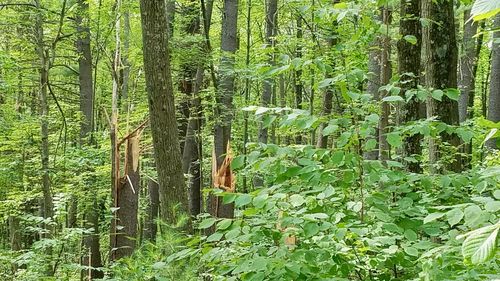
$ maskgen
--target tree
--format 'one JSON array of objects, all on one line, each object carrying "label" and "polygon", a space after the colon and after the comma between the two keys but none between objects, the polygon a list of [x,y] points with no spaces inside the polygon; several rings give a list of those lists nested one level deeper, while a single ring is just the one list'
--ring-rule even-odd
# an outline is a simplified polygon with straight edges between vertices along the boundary
[{"label": "tree", "polygon": [[[234,56],[238,46],[237,20],[238,16],[238,0],[224,0],[222,23],[221,48],[222,53],[219,68],[219,83],[217,87],[215,110],[216,119],[214,129],[214,162],[212,174],[217,174],[221,169],[224,169],[223,164],[229,151],[231,135],[231,124],[233,117],[233,97],[235,89],[235,76],[234,72],[235,58]],[[233,204],[223,204],[221,197],[210,196],[208,204],[208,210],[211,215],[215,217],[222,217],[231,218],[234,214],[234,208]],[[228,191],[231,189],[231,183],[226,186],[220,186]]]},{"label": "tree", "polygon": [[[399,31],[402,38],[398,42],[398,71],[401,81],[401,94],[404,98],[408,91],[416,89],[419,83],[421,64],[420,65],[422,39],[420,17],[420,1],[416,0],[402,0],[400,10],[401,19]],[[417,162],[407,162],[406,164],[408,171],[417,173],[422,171],[419,158],[423,149],[421,143],[423,137],[419,134],[414,134],[405,139],[403,147],[403,157],[416,157]],[[421,113],[421,103],[415,95],[410,100],[403,105],[401,114],[403,123],[415,121],[423,117]]]},{"label": "tree", "polygon": [[179,149],[179,144],[171,73],[168,46],[166,7],[164,1],[146,0],[141,0],[140,5],[143,36],[143,51],[144,67],[148,97],[151,129],[157,170],[158,175],[161,219],[169,223],[175,223],[188,212],[188,201],[182,169],[181,156]]},{"label": "tree", "polygon": [[[457,87],[457,68],[458,54],[455,31],[454,6],[453,1],[449,0],[441,0],[437,1],[429,0],[422,1],[422,16],[428,23],[423,28],[422,49],[423,47],[424,85],[432,90],[439,90],[444,91],[448,89],[453,89]],[[438,100],[431,97],[427,98],[427,118],[436,116],[438,120],[450,125],[458,125],[459,118],[458,113],[458,102],[443,94],[442,100]],[[443,155],[440,151],[443,145],[439,145],[436,139],[431,139],[429,143],[429,160],[435,172],[437,163]],[[458,147],[460,143],[459,137],[454,133],[448,133],[444,130],[440,135],[440,142],[447,143],[454,147]],[[445,169],[457,172],[461,170],[461,160],[458,153],[445,165]]]},{"label": "tree", "polygon": [[[494,19],[494,25],[497,30],[494,32],[492,42],[491,67],[490,94],[489,92],[488,112],[487,119],[494,122],[500,122],[500,31],[498,30],[500,27],[500,13]],[[492,149],[498,148],[497,142],[498,138],[494,138],[487,141],[487,146]]]}]

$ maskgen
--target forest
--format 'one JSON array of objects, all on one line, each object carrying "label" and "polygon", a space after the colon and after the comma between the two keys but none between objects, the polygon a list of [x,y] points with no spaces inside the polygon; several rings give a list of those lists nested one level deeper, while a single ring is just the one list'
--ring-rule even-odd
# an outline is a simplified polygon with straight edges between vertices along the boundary
[{"label": "forest", "polygon": [[40,281],[63,280],[211,281],[224,280],[393,281],[500,280],[500,0],[0,0],[0,280]]}]

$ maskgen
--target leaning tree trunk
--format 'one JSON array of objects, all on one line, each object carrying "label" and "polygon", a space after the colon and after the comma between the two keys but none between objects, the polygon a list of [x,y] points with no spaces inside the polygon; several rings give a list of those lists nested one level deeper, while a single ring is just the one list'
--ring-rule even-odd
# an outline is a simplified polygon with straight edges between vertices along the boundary
[{"label": "leaning tree trunk", "polygon": [[[400,15],[401,15],[399,32],[402,38],[398,41],[398,59],[401,93],[404,99],[406,92],[416,88],[419,83],[422,39],[420,17],[420,0],[401,0]],[[410,157],[414,157],[416,161],[405,161],[405,166],[408,171],[418,173],[422,171],[419,158],[422,152],[422,147],[421,145],[422,137],[419,133],[411,136],[406,137],[403,143],[403,158]],[[402,106],[401,118],[404,124],[415,121],[421,118],[420,110],[421,102],[414,96]],[[405,38],[415,37],[416,42],[411,42]]]},{"label": "leaning tree trunk", "polygon": [[[454,7],[454,1],[450,0],[423,0],[422,5],[422,18],[429,20],[429,24],[423,26],[422,50],[425,69],[424,83],[426,87],[436,89],[443,90],[457,87],[457,69],[458,53],[455,32]],[[458,102],[444,95],[441,101],[429,97],[427,100],[427,117],[437,117],[437,120],[441,121],[449,125],[458,125],[459,121],[458,106]],[[442,156],[442,149],[436,139],[430,139],[429,146],[429,160],[431,165],[431,169],[434,173],[439,170],[437,165]],[[441,143],[447,143],[454,147],[460,146],[460,140],[456,133],[440,133]],[[457,172],[461,170],[461,160],[459,154],[455,154],[451,161],[444,163],[444,168],[448,170]]]},{"label": "leaning tree trunk", "polygon": [[[218,88],[216,96],[216,106],[215,111],[217,120],[215,124],[214,141],[214,157],[215,162],[213,174],[217,174],[223,167],[228,151],[231,134],[231,123],[233,119],[233,98],[235,87],[235,77],[234,73],[235,61],[234,55],[238,46],[237,24],[238,10],[238,0],[224,0],[222,24],[221,46],[222,54],[219,70],[220,75]],[[234,216],[234,204],[223,204],[222,198],[211,195],[208,201],[208,210],[211,215],[215,217],[223,217],[230,218]],[[229,186],[221,186],[218,188],[225,188],[228,192],[231,187],[230,183]]]},{"label": "leaning tree trunk", "polygon": [[[267,47],[271,49],[268,55],[267,64],[272,68],[275,64],[274,54],[275,38],[277,34],[278,0],[266,0],[266,13],[265,18],[266,26],[266,38],[265,38]],[[261,105],[265,107],[269,106],[273,92],[274,82],[274,78],[266,78],[263,83],[263,89],[261,99]],[[259,143],[268,143],[268,128],[263,126],[262,122],[259,127],[258,138]]]},{"label": "leaning tree trunk", "polygon": [[168,26],[164,1],[150,0],[140,0],[143,41],[143,50],[144,66],[149,105],[150,119],[159,185],[160,207],[161,219],[168,223],[173,224],[177,223],[180,218],[188,213],[188,197],[182,169],[182,161],[179,147],[178,132],[175,111],[174,97],[170,67],[170,60],[168,46],[167,26]]},{"label": "leaning tree trunk", "polygon": [[[500,27],[500,13],[494,19],[494,25],[497,30],[494,33],[493,38],[493,42],[491,60],[490,89],[488,107],[487,119],[494,122],[500,122],[500,31],[497,31]],[[499,140],[495,138],[488,141],[487,145],[490,149],[494,149],[498,148],[497,141]]]},{"label": "leaning tree trunk", "polygon": [[[87,24],[89,17],[89,7],[87,2],[82,0],[78,0],[78,13],[76,18],[78,38],[76,43],[79,56],[78,60],[79,66],[80,111],[82,112],[83,119],[80,125],[80,146],[92,143],[93,117],[93,102],[94,98],[92,68],[92,58],[90,42],[90,29]],[[84,227],[87,229],[93,229],[93,233],[85,236],[83,242],[85,250],[83,251],[82,266],[91,266],[90,270],[82,270],[82,276],[86,276],[91,280],[103,277],[103,272],[97,269],[102,266],[100,251],[99,230],[99,213],[97,199],[97,193],[88,184],[86,187],[87,198],[92,198],[92,204],[87,204],[84,210],[85,218]],[[76,224],[76,205],[77,200],[73,197],[68,225],[73,228]],[[91,139],[88,141],[83,141],[87,138]]]}]

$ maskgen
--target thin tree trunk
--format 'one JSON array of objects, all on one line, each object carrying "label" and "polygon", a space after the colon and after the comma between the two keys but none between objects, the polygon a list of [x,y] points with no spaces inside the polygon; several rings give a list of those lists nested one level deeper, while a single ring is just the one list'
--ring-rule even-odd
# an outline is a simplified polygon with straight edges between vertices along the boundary
[{"label": "thin tree trunk", "polygon": [[[391,22],[391,11],[387,7],[383,7],[381,13],[382,11],[382,20],[384,25],[387,29],[384,34],[381,38],[381,44],[382,48],[381,53],[381,71],[380,84],[383,86],[389,84],[392,72],[391,67],[390,57],[391,49],[391,44],[389,32],[389,26]],[[390,110],[390,106],[388,102],[381,101],[381,109],[379,125],[378,131],[379,143],[379,154],[378,158],[384,162],[390,159],[390,147],[387,138],[389,124]],[[382,91],[382,98],[390,93],[386,91]]]},{"label": "thin tree trunk", "polygon": [[[266,47],[271,49],[271,52],[268,53],[267,63],[270,67],[274,67],[275,63],[274,54],[275,38],[277,34],[278,6],[278,0],[266,0],[266,16],[265,20],[266,24]],[[263,81],[263,89],[261,99],[261,105],[264,107],[268,107],[271,101],[273,91],[274,83],[274,78],[268,78]],[[262,122],[259,127],[258,138],[259,143],[268,143],[268,128],[263,126]]]},{"label": "thin tree trunk", "polygon": [[[49,115],[48,94],[48,81],[49,77],[48,68],[49,63],[48,52],[44,44],[44,19],[41,5],[39,0],[36,0],[35,4],[38,10],[35,25],[35,32],[39,64],[39,72],[40,76],[38,93],[40,106],[39,110],[40,120],[41,146],[41,160],[42,182],[43,204],[43,218],[53,218],[53,202],[50,181],[49,158],[49,140],[48,119]],[[48,236],[52,235],[53,229],[50,225],[45,226],[49,232]]]},{"label": "thin tree trunk", "polygon": [[[295,71],[295,101],[297,109],[302,109],[303,95],[302,72],[300,68]],[[302,19],[300,15],[297,15],[296,22],[296,29],[297,27],[296,34],[297,43],[296,52],[296,58],[302,59],[302,42],[303,34],[302,23]],[[296,144],[302,144],[302,136],[299,132],[295,138]]]},{"label": "thin tree trunk", "polygon": [[[443,90],[457,87],[457,69],[458,53],[455,33],[454,6],[454,1],[450,0],[443,0],[437,2],[433,0],[423,0],[422,5],[422,18],[430,20],[430,24],[423,27],[423,36],[422,40],[423,48],[423,61],[425,68],[425,87]],[[430,97],[427,99],[427,117],[432,117],[436,115],[437,119],[449,125],[458,125],[459,121],[458,106],[458,102],[449,98],[445,94],[440,102]],[[442,150],[436,139],[430,139],[429,144],[429,159],[431,166],[431,171],[435,172],[439,170],[438,163],[442,156],[441,152]],[[440,135],[442,143],[447,143],[454,147],[458,147],[461,141],[455,133],[449,134],[444,132]],[[448,163],[444,163],[444,168],[451,171],[459,172],[461,169],[461,160],[458,153]]]},{"label": "thin tree trunk", "polygon": [[[220,76],[217,94],[216,95],[216,113],[215,115],[217,119],[214,127],[214,154],[216,163],[215,167],[217,171],[221,168],[227,153],[231,136],[231,123],[233,119],[233,99],[235,84],[235,73],[234,75],[235,60],[234,55],[238,47],[237,21],[238,13],[238,0],[224,0],[222,23],[221,45],[222,55],[219,70]],[[234,204],[222,204],[222,198],[211,195],[208,201],[208,210],[211,215],[215,217],[221,217],[232,218],[234,215]]]},{"label": "thin tree trunk", "polygon": [[167,223],[174,224],[181,218],[188,213],[188,196],[182,170],[182,161],[179,146],[177,123],[175,113],[174,97],[170,67],[170,60],[168,46],[168,37],[166,33],[168,23],[165,11],[165,5],[164,1],[148,0],[140,0],[143,37],[143,48],[144,66],[149,105],[150,119],[157,170],[158,175],[161,219]]},{"label": "thin tree trunk", "polygon": [[[496,14],[498,15],[494,19],[494,25],[497,30],[493,35],[493,40],[491,60],[490,89],[488,103],[488,108],[487,119],[494,122],[500,122],[500,31],[498,30],[500,27],[500,14]],[[488,148],[492,149],[496,149],[500,146],[497,145],[498,138],[494,138],[489,140],[486,144]]]},{"label": "thin tree trunk", "polygon": [[[400,85],[402,98],[405,98],[407,91],[417,88],[419,80],[421,63],[420,64],[421,56],[422,35],[420,19],[420,0],[401,0],[400,21],[400,32],[401,38],[398,43],[399,73],[401,81]],[[422,140],[422,134],[416,134],[411,136],[406,137],[403,143],[403,158],[410,157],[415,157],[416,162],[403,160],[408,171],[418,173],[422,171],[419,158],[422,152],[421,142]],[[421,104],[416,97],[412,97],[409,101],[403,104],[401,116],[404,124],[415,121],[421,118],[420,109]],[[412,36],[416,39],[415,43],[409,42],[405,37]]]}]

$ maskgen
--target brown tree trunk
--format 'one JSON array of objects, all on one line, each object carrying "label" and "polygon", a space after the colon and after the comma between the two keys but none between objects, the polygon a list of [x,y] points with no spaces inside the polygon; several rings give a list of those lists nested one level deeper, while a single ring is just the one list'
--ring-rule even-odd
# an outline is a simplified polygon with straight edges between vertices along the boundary
[{"label": "brown tree trunk", "polygon": [[[490,89],[488,103],[487,119],[494,122],[500,122],[500,31],[497,31],[500,27],[500,14],[496,14],[498,15],[494,18],[494,25],[497,30],[493,33],[493,41],[491,59]],[[497,146],[498,138],[494,138],[489,140],[486,144],[488,148],[492,149],[496,149],[500,146]]]},{"label": "brown tree trunk", "polygon": [[[238,0],[224,0],[222,23],[221,45],[222,55],[219,70],[220,75],[218,89],[216,96],[216,109],[215,115],[217,119],[214,127],[214,154],[216,163],[215,167],[217,171],[221,168],[227,153],[231,136],[231,123],[233,119],[233,98],[235,85],[235,76],[234,71],[235,60],[234,55],[238,47],[237,21],[238,13]],[[211,215],[215,217],[223,217],[230,218],[234,216],[234,204],[222,204],[222,198],[211,195],[208,201],[208,210]]]},{"label": "brown tree trunk", "polygon": [[157,225],[156,220],[158,218],[159,210],[159,186],[157,182],[149,178],[148,182],[148,186],[149,206],[147,214],[145,221],[144,234],[144,239],[153,242],[156,240],[157,229]]},{"label": "brown tree trunk", "polygon": [[141,0],[140,4],[143,35],[143,48],[144,66],[149,105],[150,119],[157,170],[158,175],[161,219],[167,223],[174,224],[184,215],[188,214],[188,196],[182,170],[182,161],[179,149],[178,132],[175,111],[174,97],[170,67],[170,60],[168,46],[167,25],[168,25],[164,1],[148,0]]},{"label": "brown tree trunk", "polygon": [[[422,5],[422,17],[429,20],[429,25],[423,26],[422,50],[425,69],[425,74],[424,79],[426,88],[440,89],[457,88],[457,69],[458,53],[455,33],[454,6],[454,1],[450,0],[423,0]],[[450,125],[458,125],[459,121],[458,108],[458,102],[449,98],[444,94],[441,102],[430,97],[427,99],[427,117],[431,117],[436,116],[438,120]],[[435,165],[437,165],[442,156],[441,152],[442,150],[436,139],[430,139],[429,146],[429,159],[431,166],[431,170],[435,172],[441,169]],[[458,147],[461,141],[455,133],[449,134],[444,132],[440,135],[442,143],[447,143],[454,147]],[[449,163],[445,163],[444,168],[451,171],[459,172],[461,169],[461,159],[457,153]]]},{"label": "brown tree trunk", "polygon": [[[266,27],[266,47],[271,49],[271,52],[268,53],[267,63],[270,67],[274,67],[275,63],[274,54],[275,38],[277,34],[278,6],[278,0],[266,0],[266,13],[265,17]],[[268,107],[271,102],[272,95],[274,86],[274,78],[268,78],[263,81],[263,89],[261,99],[261,105],[264,107]],[[259,127],[258,138],[259,143],[268,143],[268,128],[263,126],[262,122]]]},{"label": "brown tree trunk", "polygon": [[[401,0],[400,15],[401,15],[399,31],[402,37],[398,43],[398,49],[399,69],[401,94],[404,99],[407,91],[417,88],[419,83],[422,39],[420,17],[420,0]],[[403,158],[408,157],[414,157],[418,162],[404,161],[408,171],[418,173],[422,171],[419,158],[422,152],[422,147],[421,145],[422,137],[419,133],[405,138],[403,145]],[[401,115],[403,124],[415,121],[421,118],[420,109],[421,103],[415,96],[403,105]],[[410,42],[404,37],[412,36],[416,39],[415,43]]]},{"label": "brown tree trunk", "polygon": [[116,233],[112,237],[111,244],[113,261],[124,257],[132,255],[136,245],[136,241],[138,226],[138,208],[140,189],[139,156],[140,147],[139,146],[139,134],[134,133],[126,139],[126,144],[124,176],[120,178],[116,200],[118,209],[116,212],[116,222],[115,229]]},{"label": "brown tree trunk", "polygon": [[[381,44],[382,48],[380,57],[381,61],[381,69],[380,84],[383,86],[389,84],[392,72],[390,58],[391,48],[391,44],[389,32],[389,26],[391,22],[391,11],[386,7],[382,9],[382,20],[387,29],[384,35],[381,36]],[[379,128],[378,127],[379,147],[379,159],[384,162],[390,159],[390,147],[386,137],[389,131],[390,106],[388,102],[381,101]],[[382,98],[389,94],[387,91],[383,91],[381,98]]]},{"label": "brown tree trunk", "polygon": [[[78,0],[78,11],[76,19],[78,38],[76,43],[79,56],[79,78],[80,100],[80,110],[83,116],[83,119],[80,125],[80,145],[83,146],[92,142],[93,118],[93,102],[94,98],[92,68],[92,58],[90,42],[90,31],[89,26],[85,23],[89,16],[89,7],[87,2],[82,0]],[[102,267],[100,251],[99,230],[99,213],[96,192],[90,192],[88,185],[86,189],[87,198],[92,198],[93,204],[88,204],[84,211],[85,216],[84,227],[88,229],[93,229],[93,233],[85,236],[83,242],[85,248],[82,263],[83,266],[92,266],[89,270],[82,270],[82,276],[87,276],[89,280],[103,277],[103,272],[96,269]],[[68,225],[72,227],[76,226],[77,202],[77,198],[73,196],[70,208]],[[85,141],[89,137],[87,143]]]}]

